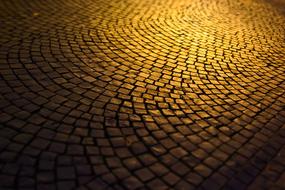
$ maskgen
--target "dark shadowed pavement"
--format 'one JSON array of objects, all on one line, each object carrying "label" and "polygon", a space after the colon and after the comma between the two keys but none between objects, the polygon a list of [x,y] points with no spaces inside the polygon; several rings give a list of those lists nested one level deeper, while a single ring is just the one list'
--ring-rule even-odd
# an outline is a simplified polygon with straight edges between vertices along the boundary
[{"label": "dark shadowed pavement", "polygon": [[226,189],[240,190],[285,189],[285,1],[249,0],[0,0],[0,185],[0,189],[24,189],[54,190],[149,189],[157,190],[166,189],[203,189],[207,190]]}]

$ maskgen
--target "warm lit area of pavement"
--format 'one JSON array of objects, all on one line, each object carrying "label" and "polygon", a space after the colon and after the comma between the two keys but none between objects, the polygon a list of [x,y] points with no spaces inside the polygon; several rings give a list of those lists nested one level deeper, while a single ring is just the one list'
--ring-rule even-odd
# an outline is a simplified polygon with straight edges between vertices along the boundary
[{"label": "warm lit area of pavement", "polygon": [[285,0],[75,0],[0,0],[0,189],[41,190],[66,190],[73,189],[88,190],[154,189],[214,190],[221,189],[280,190],[285,189]]}]

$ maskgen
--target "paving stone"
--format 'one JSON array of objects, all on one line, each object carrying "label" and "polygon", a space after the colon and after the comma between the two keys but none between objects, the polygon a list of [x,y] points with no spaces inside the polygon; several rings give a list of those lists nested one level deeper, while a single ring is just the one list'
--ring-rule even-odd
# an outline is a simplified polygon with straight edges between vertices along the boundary
[{"label": "paving stone", "polygon": [[60,189],[74,189],[75,186],[76,188],[76,185],[74,181],[61,181],[57,183],[57,188]]},{"label": "paving stone", "polygon": [[23,3],[19,0],[12,0],[1,4],[0,53],[0,189],[175,189],[284,189],[284,151],[285,93],[284,4],[283,0],[265,1],[243,0],[173,1],[152,0],[138,1],[108,0],[102,1],[86,0],[35,2]]},{"label": "paving stone", "polygon": [[37,173],[37,183],[53,183],[55,180],[55,174],[54,176],[53,172],[41,172]]},{"label": "paving stone", "polygon": [[192,172],[190,173],[186,176],[186,180],[190,183],[195,185],[196,186],[200,184],[203,180],[203,177],[195,173]]},{"label": "paving stone", "polygon": [[144,182],[149,180],[155,177],[153,173],[148,169],[147,168],[143,168],[143,169],[136,171],[135,176],[136,174],[139,178],[140,179]]},{"label": "paving stone", "polygon": [[57,175],[59,179],[74,179],[76,175],[75,176],[75,171],[73,167],[71,166],[66,166],[64,167],[58,167],[57,170]]},{"label": "paving stone", "polygon": [[18,186],[22,188],[29,188],[27,187],[33,188],[35,184],[35,180],[31,178],[23,177],[19,179]]}]

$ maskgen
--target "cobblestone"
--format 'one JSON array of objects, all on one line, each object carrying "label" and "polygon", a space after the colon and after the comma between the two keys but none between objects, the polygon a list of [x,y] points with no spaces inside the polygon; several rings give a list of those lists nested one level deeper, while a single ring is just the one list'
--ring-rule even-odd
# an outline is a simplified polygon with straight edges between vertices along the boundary
[{"label": "cobblestone", "polygon": [[74,189],[258,189],[285,189],[284,139],[285,135],[285,43],[285,0],[181,0],[177,1],[147,0],[143,1],[137,0],[61,0],[40,1],[0,0],[0,189],[55,189],[59,190]]}]

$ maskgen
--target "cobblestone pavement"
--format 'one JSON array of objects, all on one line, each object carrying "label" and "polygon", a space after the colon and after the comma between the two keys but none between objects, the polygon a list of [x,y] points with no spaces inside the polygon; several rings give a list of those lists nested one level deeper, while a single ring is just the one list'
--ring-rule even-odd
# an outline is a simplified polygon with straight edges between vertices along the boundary
[{"label": "cobblestone pavement", "polygon": [[122,189],[203,189],[208,190],[225,189],[278,190],[285,188],[285,1],[252,0],[63,0],[0,0],[0,172],[0,189],[79,190]]}]

